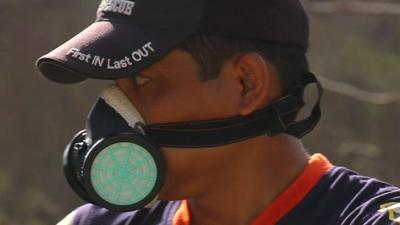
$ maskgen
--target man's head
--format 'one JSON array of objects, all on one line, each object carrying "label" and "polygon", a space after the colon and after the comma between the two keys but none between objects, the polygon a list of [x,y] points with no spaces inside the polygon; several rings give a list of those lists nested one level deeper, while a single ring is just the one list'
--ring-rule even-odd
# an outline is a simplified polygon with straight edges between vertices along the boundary
[{"label": "man's head", "polygon": [[[281,81],[279,79],[278,67],[268,59],[262,51],[253,46],[251,42],[231,39],[226,43],[224,38],[213,37],[209,39],[205,37],[195,37],[189,39],[161,60],[141,72],[134,77],[118,79],[116,83],[136,107],[148,124],[160,124],[191,121],[202,121],[227,118],[240,115],[245,116],[250,114],[269,105],[282,95]],[[252,155],[248,142],[242,142],[241,144],[229,145],[213,148],[192,149],[183,151],[178,148],[163,148],[163,152],[166,158],[166,180],[161,197],[168,199],[174,199],[200,194],[209,183],[204,182],[214,180],[211,175],[220,176],[218,172],[237,164],[238,160],[245,161],[245,155]],[[275,57],[285,61],[277,53]],[[294,65],[301,62],[293,61]],[[182,191],[179,187],[186,187]]]},{"label": "man's head", "polygon": [[[52,52],[40,58],[37,63],[40,70],[50,80],[63,83],[72,83],[91,78],[115,80],[119,88],[148,124],[143,128],[147,137],[153,140],[157,147],[161,147],[165,156],[167,176],[162,195],[165,199],[188,197],[201,193],[213,181],[217,181],[228,170],[232,172],[237,165],[252,164],[260,155],[260,145],[267,147],[267,143],[275,143],[271,137],[284,132],[299,137],[311,130],[319,118],[319,110],[309,119],[301,123],[292,123],[297,112],[303,105],[301,98],[304,85],[315,81],[312,75],[310,80],[305,55],[308,45],[308,21],[300,2],[296,0],[242,1],[205,0],[188,2],[184,0],[163,1],[147,0],[104,0],[100,6],[98,13],[98,20],[84,31]],[[114,121],[121,121],[121,112],[101,104],[103,109],[94,108],[94,113],[101,118],[113,111]],[[107,141],[95,140],[84,145],[96,148]],[[114,130],[103,125],[102,129],[109,135],[116,135]]]}]

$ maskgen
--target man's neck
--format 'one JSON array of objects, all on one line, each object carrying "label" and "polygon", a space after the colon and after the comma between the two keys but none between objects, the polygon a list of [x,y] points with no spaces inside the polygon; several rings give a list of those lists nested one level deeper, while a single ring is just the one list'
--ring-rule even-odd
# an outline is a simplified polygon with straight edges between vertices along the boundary
[{"label": "man's neck", "polygon": [[224,170],[215,175],[215,181],[210,189],[201,196],[189,200],[189,206],[192,216],[191,225],[250,225],[254,219],[270,205],[298,176],[302,172],[308,161],[309,157],[303,148],[301,142],[296,139],[286,135],[282,135],[272,138],[258,137],[242,143],[235,146],[234,150],[238,154],[237,161],[233,163]]}]

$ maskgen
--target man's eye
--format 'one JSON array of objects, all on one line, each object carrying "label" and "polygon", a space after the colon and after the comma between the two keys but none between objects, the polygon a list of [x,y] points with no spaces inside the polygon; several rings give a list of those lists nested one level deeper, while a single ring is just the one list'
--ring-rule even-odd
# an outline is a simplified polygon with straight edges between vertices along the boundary
[{"label": "man's eye", "polygon": [[136,85],[143,85],[151,81],[151,79],[146,77],[136,76],[134,77],[133,78],[133,79]]}]

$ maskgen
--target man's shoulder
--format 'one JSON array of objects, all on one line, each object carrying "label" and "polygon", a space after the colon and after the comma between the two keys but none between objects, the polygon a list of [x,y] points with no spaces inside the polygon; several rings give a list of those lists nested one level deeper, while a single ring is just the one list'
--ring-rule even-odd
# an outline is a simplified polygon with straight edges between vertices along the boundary
[{"label": "man's shoulder", "polygon": [[286,222],[296,220],[302,224],[325,224],[340,225],[344,224],[365,225],[371,225],[400,224],[394,221],[400,217],[400,189],[390,184],[371,177],[360,175],[359,173],[343,167],[333,167],[317,184],[309,194],[304,198],[302,202],[298,205],[288,214],[285,217],[280,224],[290,224]]},{"label": "man's shoulder", "polygon": [[394,224],[400,224],[400,188],[388,183],[369,176],[365,176],[343,167],[336,167],[331,173],[333,179],[328,187],[333,190],[332,197],[332,201],[337,201],[342,206],[341,217],[344,221],[348,221],[348,224],[377,225]]},{"label": "man's shoulder", "polygon": [[86,204],[76,209],[73,214],[73,217],[67,225],[133,225],[131,224],[137,225],[146,224],[150,225],[155,224],[163,225],[170,224],[176,211],[180,204],[180,202],[157,202],[152,208],[139,210],[130,212],[116,212],[105,209],[92,204]]}]

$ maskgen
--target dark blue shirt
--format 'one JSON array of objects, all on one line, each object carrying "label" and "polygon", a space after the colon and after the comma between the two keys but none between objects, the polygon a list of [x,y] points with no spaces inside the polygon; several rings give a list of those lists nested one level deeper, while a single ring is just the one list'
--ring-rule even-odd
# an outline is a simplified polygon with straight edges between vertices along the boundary
[{"label": "dark blue shirt", "polygon": [[[379,225],[400,224],[400,189],[389,184],[369,177],[363,176],[346,168],[333,166],[321,154],[317,154],[312,157],[308,165],[296,181],[285,191],[254,221],[251,225]],[[190,210],[186,201],[174,201],[172,202],[159,202],[150,209],[145,209],[133,212],[117,213],[89,204],[78,208],[73,220],[73,225],[190,225]]]}]

